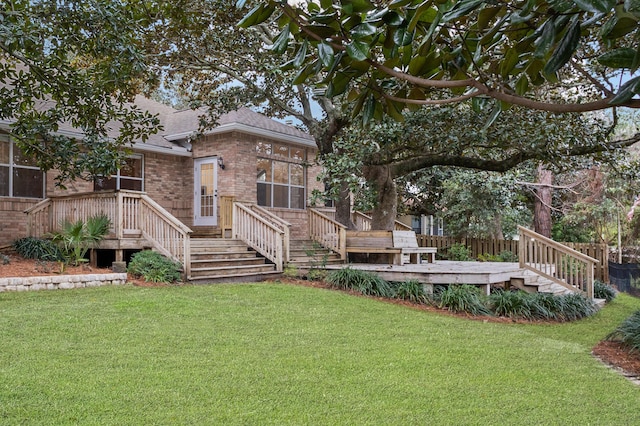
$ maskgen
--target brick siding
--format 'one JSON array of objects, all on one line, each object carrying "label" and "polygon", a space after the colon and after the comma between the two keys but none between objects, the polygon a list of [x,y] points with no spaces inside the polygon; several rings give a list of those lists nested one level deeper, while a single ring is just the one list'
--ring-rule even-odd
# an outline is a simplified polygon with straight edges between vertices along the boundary
[{"label": "brick siding", "polygon": [[[193,159],[216,156],[224,158],[225,169],[218,168],[218,196],[231,196],[240,201],[256,202],[257,195],[256,172],[257,155],[255,147],[258,141],[278,143],[282,142],[239,132],[231,132],[222,134],[209,135],[192,143],[193,158],[173,156],[159,153],[139,151],[144,155],[144,189],[148,195],[189,227],[193,227]],[[17,238],[26,236],[27,219],[23,211],[41,201],[37,199],[4,198],[0,199],[0,246],[9,244]],[[56,187],[54,179],[55,171],[46,174],[46,196],[56,196],[93,191],[93,182],[79,181],[66,183],[67,189]],[[307,236],[306,211],[291,209],[273,209],[275,213],[293,224],[292,233],[296,239]],[[315,149],[308,149],[307,163],[312,164],[307,169],[307,198],[311,195],[313,189],[323,190],[322,182],[316,181],[321,169],[315,164]]]}]

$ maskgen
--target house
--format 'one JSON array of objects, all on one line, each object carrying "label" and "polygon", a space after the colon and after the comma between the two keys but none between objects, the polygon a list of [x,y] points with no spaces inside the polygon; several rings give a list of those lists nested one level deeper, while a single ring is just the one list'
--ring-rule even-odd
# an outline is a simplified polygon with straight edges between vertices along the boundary
[{"label": "house", "polygon": [[[143,194],[167,213],[192,235],[225,236],[230,232],[222,222],[231,220],[232,213],[228,204],[234,201],[255,205],[274,215],[287,225],[290,238],[307,239],[309,235],[307,204],[313,189],[322,189],[322,183],[317,180],[320,169],[315,163],[317,150],[313,137],[291,126],[275,121],[244,107],[220,117],[217,128],[198,134],[200,112],[189,110],[180,111],[146,98],[137,97],[136,106],[158,115],[164,130],[143,142],[135,143],[125,165],[114,175],[93,182],[83,181],[69,182],[65,191],[54,186],[55,172],[44,173],[22,156],[8,134],[9,123],[0,123],[0,246],[9,245],[14,239],[28,235],[41,235],[56,222],[46,225],[33,223],[39,204],[46,200],[83,199],[111,194]],[[123,222],[114,224],[116,233],[135,232]],[[81,210],[79,206],[66,205],[64,215]],[[74,135],[74,129],[61,127],[61,131]],[[31,219],[24,213],[31,210]],[[115,244],[116,250],[125,246]],[[55,218],[63,219],[60,213]],[[27,228],[37,226],[38,230]]]}]

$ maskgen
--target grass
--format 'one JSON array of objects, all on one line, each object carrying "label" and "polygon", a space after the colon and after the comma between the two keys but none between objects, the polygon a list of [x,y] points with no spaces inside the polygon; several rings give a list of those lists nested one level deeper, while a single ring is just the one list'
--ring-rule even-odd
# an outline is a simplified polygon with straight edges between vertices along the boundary
[{"label": "grass", "polygon": [[143,424],[373,424],[634,424],[640,422],[640,389],[590,356],[591,348],[633,312],[640,309],[640,301],[622,294],[599,313],[578,322],[549,325],[500,324],[454,318],[322,289],[273,284],[163,287],[159,288],[115,287],[50,292],[0,293],[0,424],[69,424],[98,425]]}]

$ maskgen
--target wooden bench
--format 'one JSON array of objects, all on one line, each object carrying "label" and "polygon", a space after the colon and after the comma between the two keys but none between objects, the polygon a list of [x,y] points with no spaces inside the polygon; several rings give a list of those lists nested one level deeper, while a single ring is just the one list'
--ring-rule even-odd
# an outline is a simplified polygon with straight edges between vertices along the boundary
[{"label": "wooden bench", "polygon": [[[437,248],[433,247],[419,247],[417,243],[417,239],[414,231],[392,231],[393,239],[393,247],[402,249],[402,255],[409,255],[410,263],[417,264],[421,264],[421,254],[427,254],[427,259],[428,263],[434,263]],[[402,259],[400,264],[404,263]]]},{"label": "wooden bench", "polygon": [[346,253],[388,254],[388,259],[390,264],[402,265],[402,249],[394,247],[393,242],[393,236],[392,231],[346,231]]},{"label": "wooden bench", "polygon": [[385,231],[375,230],[373,231],[347,231],[346,236],[346,253],[388,254],[388,262],[391,264],[400,265],[404,264],[403,256],[408,254],[410,263],[421,264],[421,254],[427,254],[427,261],[432,264],[435,260],[435,256],[437,249],[434,247],[418,247],[416,236],[413,231]]}]

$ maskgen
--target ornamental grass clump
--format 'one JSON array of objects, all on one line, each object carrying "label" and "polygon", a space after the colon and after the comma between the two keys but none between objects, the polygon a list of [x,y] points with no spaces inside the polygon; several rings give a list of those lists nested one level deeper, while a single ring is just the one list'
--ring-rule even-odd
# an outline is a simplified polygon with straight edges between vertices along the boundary
[{"label": "ornamental grass clump", "polygon": [[395,298],[421,304],[428,302],[428,297],[425,292],[423,284],[415,280],[406,280],[408,281],[399,282],[394,284],[395,288]]},{"label": "ornamental grass clump", "polygon": [[454,312],[465,312],[474,315],[490,315],[492,314],[485,304],[485,298],[481,293],[479,288],[469,285],[450,285],[445,287],[439,287],[434,296],[434,302],[436,306],[442,309],[447,309]]},{"label": "ornamental grass clump", "polygon": [[607,340],[618,341],[628,348],[632,352],[636,352],[640,350],[640,309],[626,319],[612,332],[606,337]]},{"label": "ornamental grass clump", "polygon": [[595,314],[597,309],[593,302],[581,294],[576,293],[564,294],[566,295],[556,296],[560,299],[559,304],[558,320],[565,321],[573,321]]},{"label": "ornamental grass clump", "polygon": [[182,266],[178,263],[156,252],[149,250],[144,250],[133,255],[127,269],[128,272],[136,276],[142,277],[146,282],[159,282],[172,283],[181,279],[181,270]]},{"label": "ornamental grass clump", "polygon": [[518,291],[496,291],[488,297],[488,305],[489,307],[495,315],[514,318],[534,319],[533,299],[529,293]]},{"label": "ornamental grass clump", "polygon": [[63,259],[63,256],[59,248],[51,240],[32,237],[24,237],[26,238],[21,238],[13,242],[13,247],[20,256],[27,259],[34,259],[44,261],[59,261]]},{"label": "ornamental grass clump", "polygon": [[594,280],[594,297],[598,299],[604,299],[607,303],[613,300],[616,296],[616,290],[612,286],[608,285],[603,282],[599,280]]},{"label": "ornamental grass clump", "polygon": [[356,270],[349,268],[344,268],[331,272],[327,277],[327,281],[332,287],[343,290],[353,290],[365,295],[391,298],[395,295],[392,286],[382,278],[376,274],[366,271]]}]

